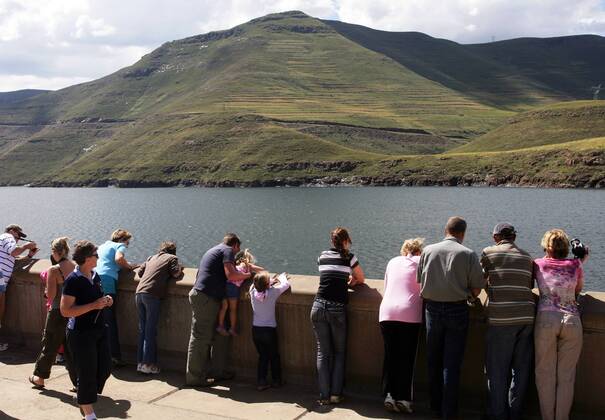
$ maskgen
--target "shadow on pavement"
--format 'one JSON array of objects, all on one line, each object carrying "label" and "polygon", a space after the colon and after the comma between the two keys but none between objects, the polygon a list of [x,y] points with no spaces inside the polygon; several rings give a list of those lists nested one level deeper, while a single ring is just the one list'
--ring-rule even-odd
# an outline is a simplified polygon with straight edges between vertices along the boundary
[{"label": "shadow on pavement", "polygon": [[8,365],[21,365],[35,363],[38,354],[30,349],[17,345],[15,345],[9,342],[9,347],[6,351],[0,352],[0,363]]},{"label": "shadow on pavement", "polygon": [[379,418],[392,417],[393,413],[387,413],[383,407],[381,400],[354,396],[347,396],[343,403],[336,405],[319,406],[316,401],[317,398],[313,389],[300,387],[293,385],[285,385],[279,388],[271,388],[261,392],[256,390],[256,386],[251,383],[235,382],[220,382],[218,386],[210,388],[198,388],[198,392],[204,392],[213,394],[223,398],[250,404],[255,403],[264,403],[279,402],[293,404],[305,409],[309,412],[324,413],[328,413],[337,408],[346,409],[356,412],[359,415],[368,418]]},{"label": "shadow on pavement", "polygon": [[[128,414],[127,413],[131,406],[131,403],[127,400],[116,400],[99,394],[98,400],[94,405],[96,414],[102,417],[106,417],[127,418]],[[58,399],[62,402],[73,407],[76,413],[79,408],[74,394],[62,392],[50,389],[42,389],[39,394],[49,397]]]},{"label": "shadow on pavement", "polygon": [[20,420],[16,418],[11,416],[7,415],[4,411],[0,410],[0,418],[4,420]]},{"label": "shadow on pavement", "polygon": [[136,383],[141,383],[156,380],[167,383],[167,384],[176,388],[182,388],[184,381],[184,373],[180,373],[172,370],[162,370],[161,374],[157,375],[152,375],[142,374],[136,371],[136,366],[129,364],[125,366],[117,368],[116,367],[112,368],[111,374],[117,379],[122,381]]}]

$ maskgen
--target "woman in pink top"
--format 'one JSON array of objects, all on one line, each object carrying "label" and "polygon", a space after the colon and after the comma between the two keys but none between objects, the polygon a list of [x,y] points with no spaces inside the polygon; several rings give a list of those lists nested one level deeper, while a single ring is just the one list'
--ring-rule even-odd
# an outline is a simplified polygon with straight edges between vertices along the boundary
[{"label": "woman in pink top", "polygon": [[384,342],[383,389],[385,408],[390,411],[412,413],[412,400],[414,367],[416,357],[419,333],[422,320],[422,300],[420,296],[420,286],[416,280],[416,270],[424,242],[424,238],[406,239],[401,249],[401,256],[395,257],[388,263],[385,274],[384,294],[379,313],[379,320]]},{"label": "woman in pink top", "polygon": [[563,230],[554,229],[545,233],[541,243],[546,253],[545,257],[535,260],[534,274],[540,293],[540,297],[534,332],[535,346],[535,374],[541,412],[543,420],[568,420],[573,400],[576,366],[581,352],[583,331],[576,298],[583,286],[583,273],[582,264],[586,261],[588,254],[582,259],[566,259],[569,252],[569,239]]}]

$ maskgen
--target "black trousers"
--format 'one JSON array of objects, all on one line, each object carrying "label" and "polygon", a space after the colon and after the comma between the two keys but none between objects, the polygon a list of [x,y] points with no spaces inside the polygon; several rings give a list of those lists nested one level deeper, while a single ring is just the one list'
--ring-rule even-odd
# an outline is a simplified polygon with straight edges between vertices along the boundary
[{"label": "black trousers", "polygon": [[111,357],[116,359],[121,360],[121,348],[119,338],[119,334],[116,311],[117,305],[117,294],[108,294],[112,297],[113,301],[112,306],[103,309],[103,315],[106,323],[109,329],[109,336],[111,352]]},{"label": "black trousers", "polygon": [[395,400],[413,401],[413,385],[414,371],[421,323],[409,323],[394,321],[381,321],[380,325],[384,343],[383,386],[383,393],[385,397],[389,392]]},{"label": "black trousers", "polygon": [[72,355],[78,380],[77,400],[78,404],[94,404],[97,400],[97,394],[102,393],[106,381],[110,375],[111,371],[111,354],[107,327],[103,326],[87,330],[68,330],[67,335],[67,342]]},{"label": "black trousers", "polygon": [[270,327],[259,327],[253,326],[252,330],[253,340],[259,355],[257,373],[257,384],[262,385],[267,384],[267,377],[270,364],[273,383],[278,384],[282,382],[281,374],[280,357],[278,349],[278,340],[276,328]]},{"label": "black trousers", "polygon": [[[51,309],[47,314],[46,322],[41,344],[42,349],[36,361],[34,371],[34,375],[47,380],[50,376],[51,368],[55,362],[58,350],[61,345],[66,343],[66,327],[68,319],[61,316],[59,309]],[[65,365],[73,385],[77,386],[77,378],[75,370],[73,366],[73,359],[68,347],[69,346],[65,346]]]}]

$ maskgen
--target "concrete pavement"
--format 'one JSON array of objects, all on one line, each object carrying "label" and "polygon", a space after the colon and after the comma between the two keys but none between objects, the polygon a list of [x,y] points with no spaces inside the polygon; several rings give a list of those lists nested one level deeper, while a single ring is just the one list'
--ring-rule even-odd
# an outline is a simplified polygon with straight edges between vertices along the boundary
[{"label": "concrete pavement", "polygon": [[[394,416],[384,410],[380,399],[349,395],[344,403],[338,406],[318,407],[315,402],[315,390],[287,384],[281,388],[258,392],[252,382],[242,379],[222,383],[212,388],[192,389],[182,387],[184,374],[172,371],[163,372],[156,376],[148,376],[137,373],[132,365],[114,371],[96,405],[95,410],[99,418],[132,419],[224,419],[318,420],[325,419],[388,419]],[[27,379],[32,372],[36,355],[29,350],[12,348],[0,354],[0,419],[76,419],[81,418],[73,393],[69,392],[71,385],[64,366],[55,366],[44,390],[34,390]],[[418,420],[430,418],[427,408],[419,404],[413,418]],[[479,418],[477,412],[464,412],[464,418]],[[411,417],[396,414],[395,418]]]}]

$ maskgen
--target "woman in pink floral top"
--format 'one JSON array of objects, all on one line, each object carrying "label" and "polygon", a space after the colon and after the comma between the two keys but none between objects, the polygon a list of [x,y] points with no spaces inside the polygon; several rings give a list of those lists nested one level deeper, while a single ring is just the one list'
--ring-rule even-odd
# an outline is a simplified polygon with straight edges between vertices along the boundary
[{"label": "woman in pink floral top", "polygon": [[541,243],[546,253],[545,257],[535,260],[534,274],[540,293],[540,297],[534,333],[536,366],[535,373],[542,419],[547,420],[559,420],[568,419],[573,400],[576,367],[582,348],[582,326],[576,298],[582,289],[584,280],[582,265],[586,260],[587,256],[583,259],[567,259],[569,251],[569,239],[563,230],[554,229],[545,233]]}]

